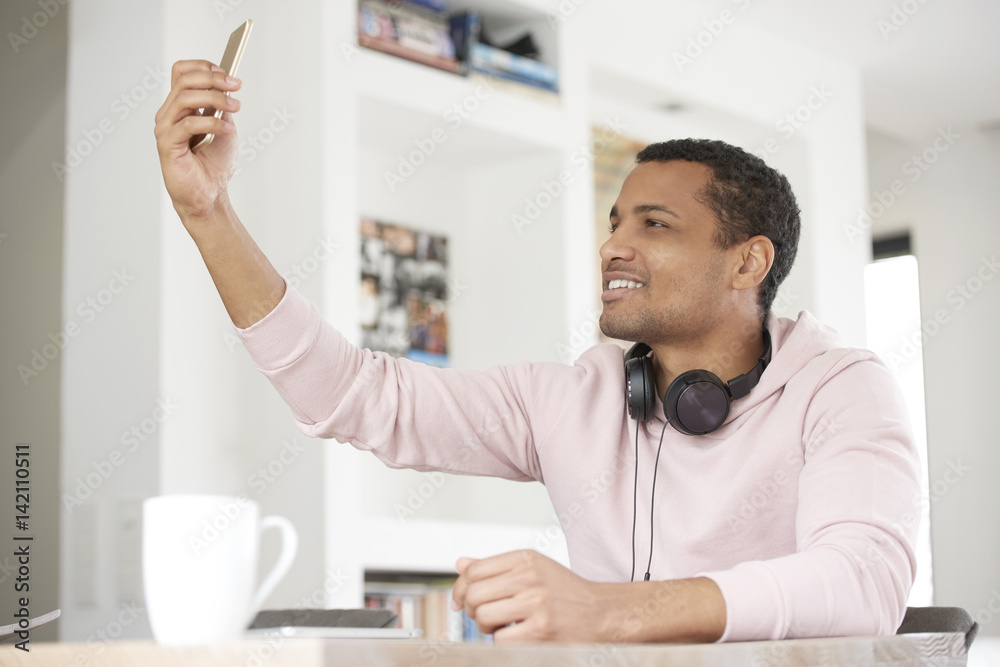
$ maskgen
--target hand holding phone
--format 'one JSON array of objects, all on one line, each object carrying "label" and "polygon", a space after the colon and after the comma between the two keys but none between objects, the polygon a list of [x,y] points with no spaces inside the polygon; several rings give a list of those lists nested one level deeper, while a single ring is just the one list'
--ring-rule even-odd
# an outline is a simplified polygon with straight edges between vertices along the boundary
[{"label": "hand holding phone", "polygon": [[[225,72],[227,76],[235,76],[245,48],[246,43],[253,25],[253,21],[249,19],[231,34],[223,56],[219,65]],[[188,143],[190,148],[194,153],[212,143],[215,135],[210,133],[193,135]],[[221,119],[223,111],[211,107],[207,107],[202,110],[201,115],[206,116],[213,116]]]}]

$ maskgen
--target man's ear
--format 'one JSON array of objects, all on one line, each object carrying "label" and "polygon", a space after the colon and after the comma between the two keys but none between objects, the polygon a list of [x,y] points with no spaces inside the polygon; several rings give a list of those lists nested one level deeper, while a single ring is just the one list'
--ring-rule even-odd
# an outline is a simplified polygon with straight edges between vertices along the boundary
[{"label": "man's ear", "polygon": [[736,271],[733,278],[733,288],[738,289],[750,289],[760,284],[768,274],[773,264],[774,256],[774,248],[770,239],[764,236],[759,235],[750,238],[737,246]]}]

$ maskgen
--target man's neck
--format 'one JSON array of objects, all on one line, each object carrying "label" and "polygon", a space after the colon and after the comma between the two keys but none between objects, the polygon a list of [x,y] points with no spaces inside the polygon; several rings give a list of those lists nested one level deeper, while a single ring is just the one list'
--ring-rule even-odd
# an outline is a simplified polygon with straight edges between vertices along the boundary
[{"label": "man's neck", "polygon": [[655,367],[656,393],[662,399],[672,381],[679,375],[688,371],[698,369],[710,371],[726,382],[753,369],[764,351],[762,328],[755,321],[738,325],[716,328],[714,334],[702,337],[689,343],[664,343],[651,345]]}]

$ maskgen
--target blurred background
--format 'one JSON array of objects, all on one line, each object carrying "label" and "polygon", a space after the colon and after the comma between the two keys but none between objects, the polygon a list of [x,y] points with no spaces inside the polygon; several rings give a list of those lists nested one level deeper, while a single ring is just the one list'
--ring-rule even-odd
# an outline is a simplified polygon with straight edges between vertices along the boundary
[{"label": "blurred background", "polygon": [[[0,210],[2,507],[13,506],[13,446],[31,445],[32,615],[61,607],[63,618],[32,635],[37,640],[89,641],[95,656],[105,640],[150,636],[141,605],[141,501],[154,494],[184,492],[245,494],[298,526],[301,542],[295,567],[266,606],[360,606],[372,573],[403,572],[447,575],[455,557],[528,546],[565,560],[559,523],[540,485],[387,470],[372,457],[336,443],[309,440],[295,428],[287,409],[241,348],[198,254],[175,216],[162,185],[152,129],[176,59],[220,57],[229,33],[248,17],[256,21],[241,68],[240,158],[230,192],[237,212],[277,268],[353,340],[361,339],[361,219],[401,225],[447,239],[447,358],[455,368],[481,368],[528,359],[569,362],[598,340],[598,256],[609,193],[612,199],[638,145],[686,135],[722,139],[753,151],[790,177],[804,217],[797,262],[774,306],[785,317],[808,309],[854,344],[876,348],[901,379],[926,456],[919,578],[910,604],[962,606],[983,626],[972,657],[987,665],[1000,635],[1000,453],[994,420],[1000,320],[1000,53],[994,41],[1000,6],[987,0],[798,2],[790,0],[485,0],[448,3],[451,10],[476,9],[497,43],[530,31],[544,64],[558,72],[557,91],[452,73],[359,45],[357,1],[187,0],[10,0],[2,4]],[[12,548],[0,556],[0,614],[14,613]],[[484,415],[478,432],[496,428],[496,415]],[[277,547],[265,541],[264,563],[273,560]]]}]

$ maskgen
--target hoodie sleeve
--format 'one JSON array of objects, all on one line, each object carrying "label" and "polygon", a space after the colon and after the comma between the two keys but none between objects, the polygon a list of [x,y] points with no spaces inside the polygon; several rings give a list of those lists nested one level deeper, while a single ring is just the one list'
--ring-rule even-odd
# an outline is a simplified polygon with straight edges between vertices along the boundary
[{"label": "hoodie sleeve", "polygon": [[742,563],[728,570],[703,574],[718,583],[728,608],[726,630],[720,641],[765,640],[800,637],[893,635],[902,619],[915,571],[915,544],[919,519],[919,459],[901,392],[886,366],[870,353],[858,350],[849,353],[834,366],[814,395],[805,416],[803,436],[804,465],[798,483],[798,506],[796,516],[797,553],[771,560]]},{"label": "hoodie sleeve", "polygon": [[530,376],[533,370],[530,364],[501,367],[482,373],[435,368],[355,347],[319,315],[319,310],[288,285],[285,295],[272,312],[256,323],[237,332],[258,369],[268,378],[291,409],[299,428],[309,436],[336,439],[370,451],[389,466],[499,477],[516,480],[542,480],[527,406],[532,405]]}]

